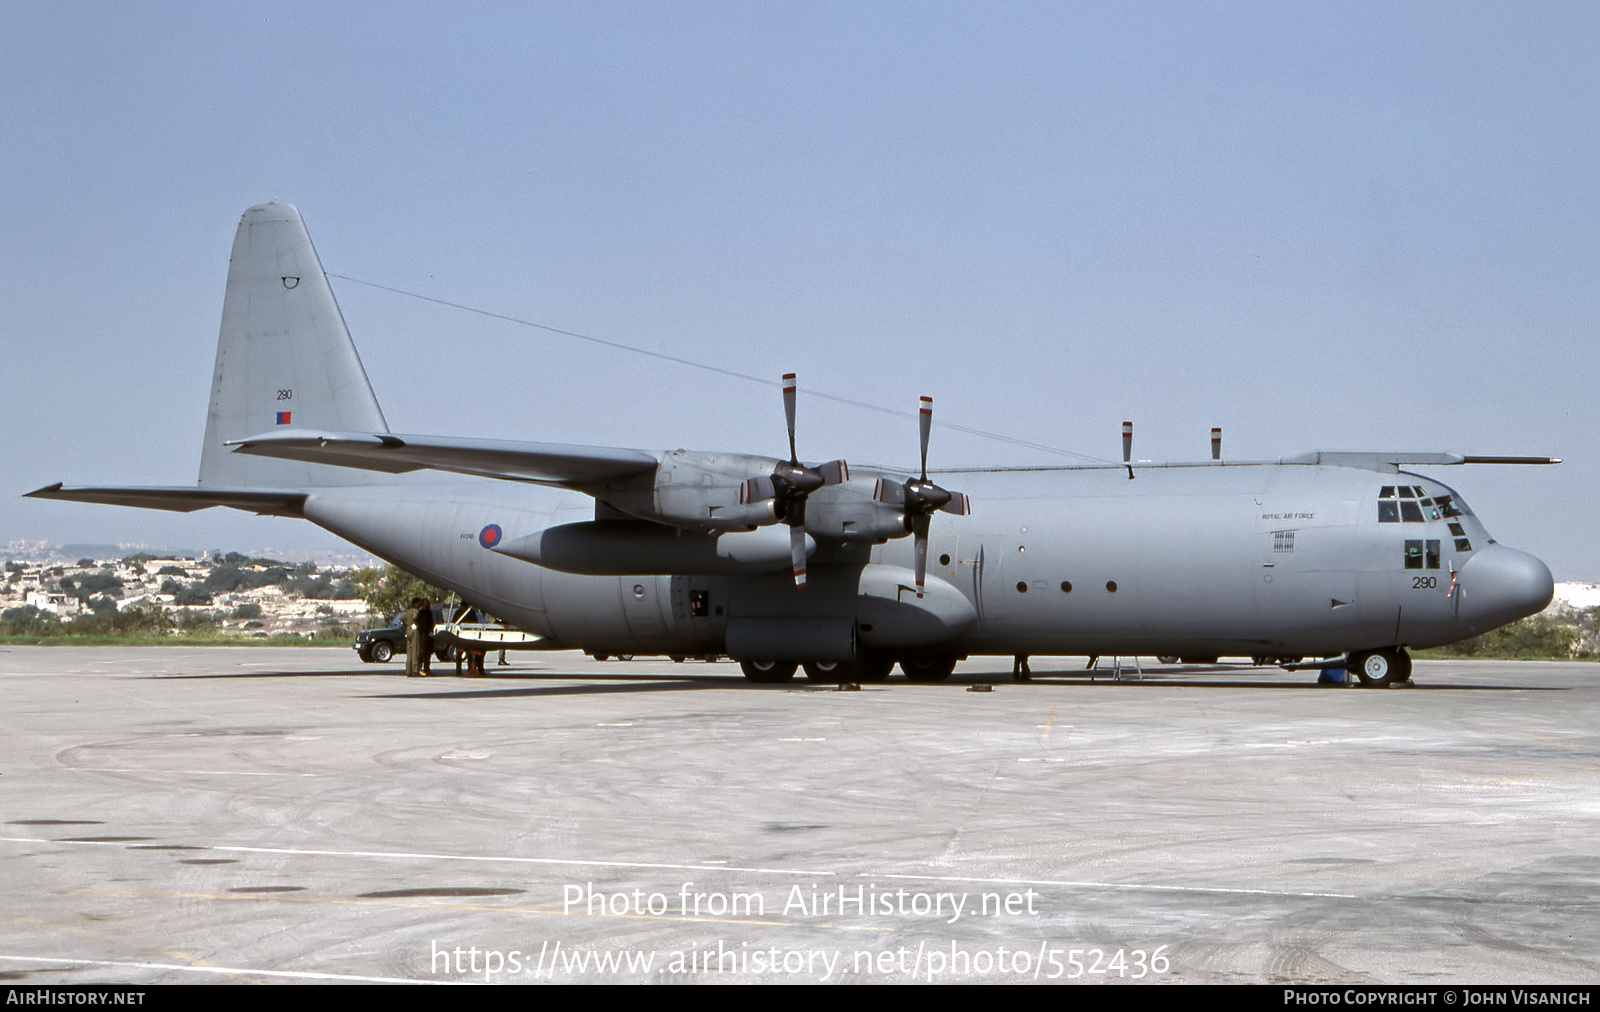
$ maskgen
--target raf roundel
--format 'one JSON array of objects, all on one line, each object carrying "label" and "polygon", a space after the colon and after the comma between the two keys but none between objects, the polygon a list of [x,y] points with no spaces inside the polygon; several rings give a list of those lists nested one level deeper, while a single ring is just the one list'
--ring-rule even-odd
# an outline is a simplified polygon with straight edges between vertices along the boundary
[{"label": "raf roundel", "polygon": [[495,524],[489,524],[481,530],[478,540],[482,547],[492,549],[499,543],[502,537],[502,528]]}]

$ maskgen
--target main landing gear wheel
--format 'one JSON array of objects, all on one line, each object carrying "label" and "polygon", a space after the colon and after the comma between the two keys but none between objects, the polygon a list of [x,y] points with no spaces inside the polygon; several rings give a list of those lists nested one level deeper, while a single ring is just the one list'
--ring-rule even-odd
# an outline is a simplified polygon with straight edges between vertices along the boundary
[{"label": "main landing gear wheel", "polygon": [[901,668],[908,680],[915,682],[937,682],[946,680],[952,675],[958,660],[953,657],[939,658],[905,659],[900,660]]},{"label": "main landing gear wheel", "polygon": [[878,682],[886,680],[892,671],[894,660],[887,658],[871,656],[847,662],[809,662],[802,665],[808,680],[820,684],[836,684],[844,682]]},{"label": "main landing gear wheel", "polygon": [[796,673],[798,664],[772,661],[746,660],[739,663],[746,679],[759,684],[779,684],[789,681]]},{"label": "main landing gear wheel", "polygon": [[1404,683],[1409,680],[1411,672],[1411,659],[1405,651],[1400,649],[1360,652],[1351,658],[1350,667],[1363,685],[1378,687]]},{"label": "main landing gear wheel", "polygon": [[373,644],[369,651],[369,659],[374,662],[379,663],[387,663],[391,658],[393,653],[392,648],[388,643],[380,641]]},{"label": "main landing gear wheel", "polygon": [[848,671],[849,665],[838,662],[807,662],[802,665],[806,678],[813,683],[826,684],[836,684],[848,678]]}]

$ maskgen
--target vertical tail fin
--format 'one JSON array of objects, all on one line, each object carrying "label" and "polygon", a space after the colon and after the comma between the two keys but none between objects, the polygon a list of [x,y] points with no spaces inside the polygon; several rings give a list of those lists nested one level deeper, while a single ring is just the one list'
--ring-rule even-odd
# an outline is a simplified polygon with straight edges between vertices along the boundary
[{"label": "vertical tail fin", "polygon": [[298,488],[366,483],[377,478],[371,472],[231,453],[225,442],[283,428],[308,428],[341,432],[388,432],[387,425],[299,213],[294,206],[274,202],[249,208],[242,217],[232,250],[198,484],[230,488]]}]

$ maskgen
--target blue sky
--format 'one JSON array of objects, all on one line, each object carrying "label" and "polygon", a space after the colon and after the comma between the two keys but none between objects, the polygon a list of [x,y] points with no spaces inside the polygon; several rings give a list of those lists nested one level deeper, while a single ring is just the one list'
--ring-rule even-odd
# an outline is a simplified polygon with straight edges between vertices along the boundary
[{"label": "blue sky", "polygon": [[[801,455],[893,464],[915,458],[915,398],[932,394],[940,419],[1098,457],[1118,457],[1121,421],[1135,420],[1139,458],[1200,458],[1219,424],[1232,458],[1280,457],[1315,448],[1561,455],[1561,467],[1433,469],[1466,496],[1498,539],[1541,555],[1561,579],[1600,580],[1600,550],[1587,509],[1600,491],[1593,459],[1600,184],[1600,8],[1585,4],[509,4],[11,4],[0,6],[4,187],[0,194],[0,325],[7,357],[0,537],[255,549],[337,545],[307,524],[217,511],[185,516],[17,499],[45,483],[188,484],[195,477],[231,234],[244,207],[275,197],[300,207],[328,271],[762,376],[798,371],[802,387],[904,410],[902,419],[811,398],[801,400]],[[395,431],[776,453],[786,449],[777,390],[451,310],[336,278],[335,291]],[[933,447],[937,464],[1038,463],[1071,459],[941,429]]]}]

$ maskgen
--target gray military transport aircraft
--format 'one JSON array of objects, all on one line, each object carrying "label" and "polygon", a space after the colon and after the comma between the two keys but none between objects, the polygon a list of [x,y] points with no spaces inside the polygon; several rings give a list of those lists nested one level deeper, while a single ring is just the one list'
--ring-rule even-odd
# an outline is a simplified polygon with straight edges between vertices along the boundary
[{"label": "gray military transport aircraft", "polygon": [[753,682],[786,682],[801,665],[815,681],[884,679],[897,661],[910,680],[943,680],[965,655],[1168,656],[1207,661],[1225,655],[1307,667],[1350,667],[1369,685],[1408,679],[1408,648],[1450,643],[1541,611],[1553,597],[1552,574],[1539,559],[1496,543],[1456,491],[1404,465],[1555,462],[1546,458],[1469,457],[1446,453],[1314,453],[1271,462],[1222,461],[1215,437],[1212,461],[1165,465],[1130,464],[1131,432],[1124,427],[1124,465],[935,471],[960,492],[933,483],[926,468],[932,401],[921,402],[922,471],[917,475],[853,470],[842,461],[803,465],[795,448],[795,381],[785,376],[789,459],[716,452],[638,450],[390,433],[298,210],[275,201],[244,212],[232,251],[198,485],[191,487],[44,487],[31,497],[186,511],[223,506],[266,515],[302,517],[530,632],[551,648],[618,654],[730,655]]}]

